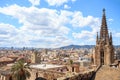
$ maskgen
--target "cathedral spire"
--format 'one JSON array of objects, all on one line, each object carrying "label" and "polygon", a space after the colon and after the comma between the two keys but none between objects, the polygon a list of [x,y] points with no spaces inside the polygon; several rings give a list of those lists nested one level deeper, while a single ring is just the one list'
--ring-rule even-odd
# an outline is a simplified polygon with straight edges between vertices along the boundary
[{"label": "cathedral spire", "polygon": [[97,66],[104,65],[109,65],[113,63],[114,63],[114,46],[112,44],[112,33],[109,34],[108,31],[106,17],[105,13],[105,9],[103,9],[102,21],[101,24],[100,34],[99,36],[97,32],[96,40],[95,53],[94,62]]},{"label": "cathedral spire", "polygon": [[105,40],[105,44],[108,37],[109,37],[108,32],[107,24],[106,20],[105,9],[103,9],[102,21],[101,26],[100,35],[100,39],[101,39]]}]

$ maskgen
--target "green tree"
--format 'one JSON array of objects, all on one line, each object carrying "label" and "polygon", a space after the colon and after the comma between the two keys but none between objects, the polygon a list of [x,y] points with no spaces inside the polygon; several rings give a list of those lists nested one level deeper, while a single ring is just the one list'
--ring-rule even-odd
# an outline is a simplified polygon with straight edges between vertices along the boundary
[{"label": "green tree", "polygon": [[12,77],[16,80],[27,80],[27,78],[30,78],[31,74],[30,75],[29,68],[30,70],[29,64],[25,63],[25,61],[24,60],[20,60],[18,61],[13,65],[11,69],[12,75]]},{"label": "green tree", "polygon": [[73,63],[73,60],[70,60],[70,65],[74,64]]}]

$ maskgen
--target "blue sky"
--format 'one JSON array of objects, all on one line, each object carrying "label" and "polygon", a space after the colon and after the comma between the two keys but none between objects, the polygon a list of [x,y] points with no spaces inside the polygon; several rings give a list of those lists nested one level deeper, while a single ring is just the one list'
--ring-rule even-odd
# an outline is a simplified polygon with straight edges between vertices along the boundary
[{"label": "blue sky", "polygon": [[68,45],[72,44],[79,45],[94,45],[96,41],[96,33],[99,32],[100,27],[101,23],[102,13],[102,9],[105,8],[106,10],[106,15],[109,32],[112,32],[113,36],[113,41],[114,45],[120,45],[120,31],[119,27],[120,23],[120,10],[119,12],[120,4],[119,6],[120,2],[119,0],[0,0],[0,46],[3,47],[12,47],[10,46],[17,47],[31,47],[50,48],[54,48]]}]

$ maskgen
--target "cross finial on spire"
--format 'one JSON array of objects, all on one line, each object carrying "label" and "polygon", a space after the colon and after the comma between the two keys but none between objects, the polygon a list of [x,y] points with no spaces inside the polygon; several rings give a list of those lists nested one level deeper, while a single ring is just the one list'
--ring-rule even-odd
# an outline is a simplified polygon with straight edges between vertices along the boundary
[{"label": "cross finial on spire", "polygon": [[103,12],[105,12],[105,8],[103,8]]},{"label": "cross finial on spire", "polygon": [[105,14],[105,8],[103,8],[103,14]]}]

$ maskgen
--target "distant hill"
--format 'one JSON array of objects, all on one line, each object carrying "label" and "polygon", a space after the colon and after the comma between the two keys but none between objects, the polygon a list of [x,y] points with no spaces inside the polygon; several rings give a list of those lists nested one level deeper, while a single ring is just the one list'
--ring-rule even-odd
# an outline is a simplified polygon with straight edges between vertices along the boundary
[{"label": "distant hill", "polygon": [[[94,45],[67,45],[69,46],[65,46],[58,48],[61,49],[76,49],[85,48],[90,49],[96,46]],[[116,45],[113,47],[117,48],[120,48],[120,45]]]},{"label": "distant hill", "polygon": [[115,45],[114,47],[116,48],[120,48],[120,45]]},{"label": "distant hill", "polygon": [[96,45],[70,45],[66,46],[60,47],[60,49],[73,49],[71,48],[75,49],[86,48],[88,48],[89,49],[94,47]]},{"label": "distant hill", "polygon": [[[42,48],[28,47],[0,47],[0,50],[31,50],[36,49],[34,50],[47,49],[76,49],[85,48],[90,49],[96,46],[94,45],[67,45],[69,46],[65,46],[58,48]],[[114,45],[115,48],[120,48],[120,45]]]}]

